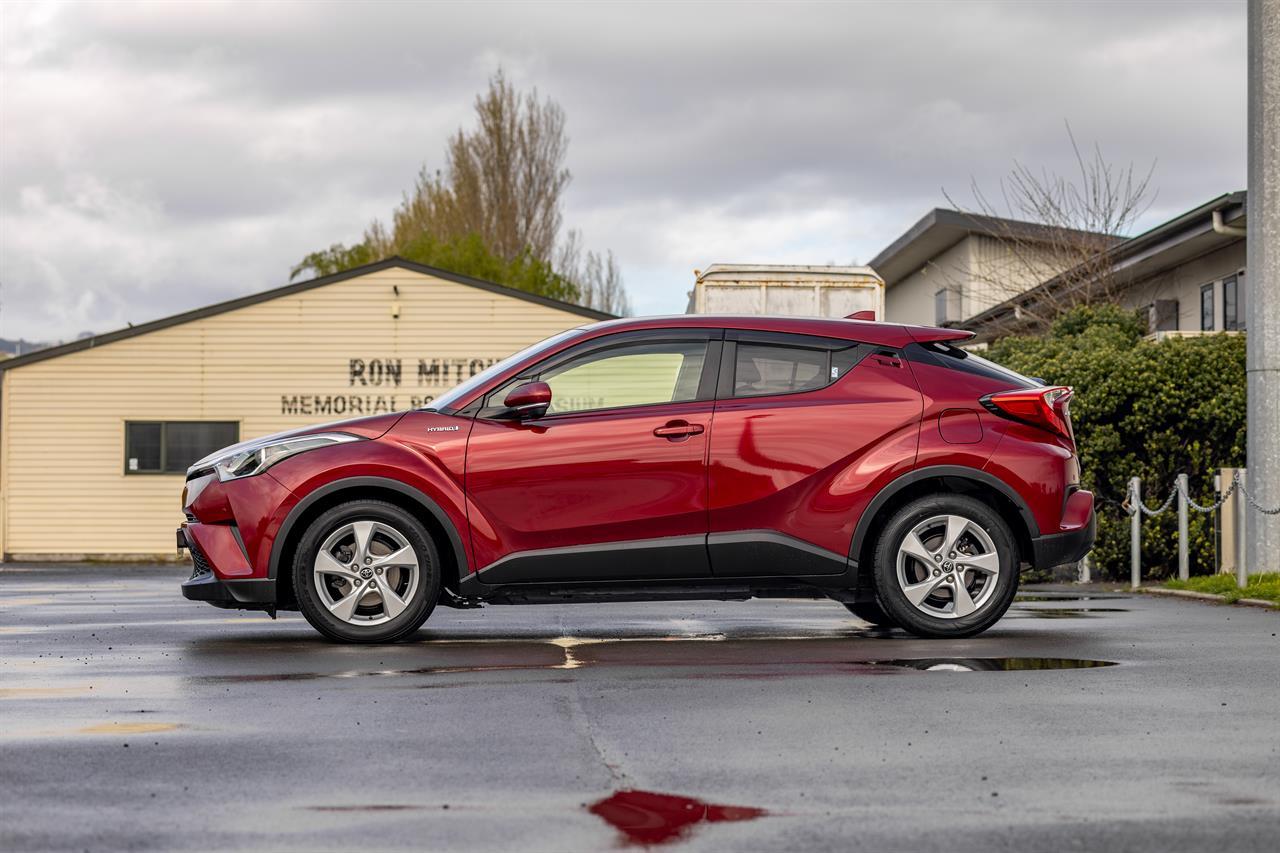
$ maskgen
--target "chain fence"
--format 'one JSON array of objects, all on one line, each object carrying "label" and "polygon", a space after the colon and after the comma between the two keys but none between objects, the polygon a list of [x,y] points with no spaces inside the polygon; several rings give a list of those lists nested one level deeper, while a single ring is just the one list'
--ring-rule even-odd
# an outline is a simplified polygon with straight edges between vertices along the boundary
[{"label": "chain fence", "polygon": [[1129,493],[1120,505],[1126,514],[1133,514],[1135,504],[1145,517],[1155,517],[1167,511],[1178,495],[1182,494],[1191,510],[1204,514],[1216,511],[1238,490],[1251,508],[1265,515],[1280,515],[1280,505],[1273,508],[1264,507],[1246,487],[1243,482],[1241,471],[1237,468],[1228,488],[1217,496],[1217,500],[1207,506],[1200,505],[1188,494],[1185,475],[1180,475],[1165,501],[1155,509],[1148,508],[1135,493],[1131,484],[1136,478],[1132,479]]},{"label": "chain fence", "polygon": [[[1176,500],[1179,526],[1179,577],[1184,580],[1188,577],[1188,552],[1187,509],[1202,514],[1214,513],[1237,492],[1246,506],[1261,514],[1269,516],[1280,515],[1280,506],[1268,507],[1261,504],[1247,486],[1247,471],[1236,469],[1227,488],[1219,493],[1215,488],[1214,501],[1204,506],[1189,495],[1187,474],[1178,475],[1165,500],[1156,508],[1148,507],[1141,497],[1141,482],[1139,477],[1131,477],[1125,500],[1119,505],[1123,512],[1131,517],[1131,586],[1136,589],[1140,585],[1141,567],[1141,519],[1159,516],[1170,510]],[[1243,552],[1247,534],[1247,511],[1241,511],[1237,523],[1238,547],[1235,555],[1237,582],[1242,589],[1247,583],[1247,570]]]}]

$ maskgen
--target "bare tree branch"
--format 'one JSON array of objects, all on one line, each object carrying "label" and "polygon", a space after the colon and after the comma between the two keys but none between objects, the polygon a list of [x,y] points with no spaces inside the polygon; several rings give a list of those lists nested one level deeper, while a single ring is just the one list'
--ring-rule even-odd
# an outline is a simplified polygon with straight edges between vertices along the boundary
[{"label": "bare tree branch", "polygon": [[[1003,302],[1029,294],[1031,298],[1020,298],[1007,330],[1039,331],[1075,305],[1118,301],[1119,290],[1107,251],[1129,233],[1154,200],[1150,188],[1155,162],[1144,173],[1131,164],[1119,168],[1106,159],[1097,143],[1085,154],[1067,123],[1066,130],[1076,170],[1071,178],[1043,168],[1036,170],[1018,161],[1000,182],[1001,206],[992,202],[975,180],[971,182],[972,205],[959,204],[943,190],[950,205],[972,217],[978,250],[961,277],[951,270],[942,270],[951,287],[964,291],[969,301],[967,317]],[[1053,287],[1037,287],[1052,279]]]}]

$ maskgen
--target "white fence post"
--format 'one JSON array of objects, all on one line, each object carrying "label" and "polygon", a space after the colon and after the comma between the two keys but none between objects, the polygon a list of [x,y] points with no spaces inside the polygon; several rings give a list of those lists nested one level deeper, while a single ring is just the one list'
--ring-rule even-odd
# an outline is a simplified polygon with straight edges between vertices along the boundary
[{"label": "white fence post", "polygon": [[1248,515],[1250,507],[1245,491],[1247,490],[1247,469],[1239,469],[1236,473],[1238,480],[1237,492],[1241,498],[1237,501],[1237,522],[1238,536],[1236,552],[1236,564],[1237,584],[1240,589],[1247,586],[1248,567],[1247,563],[1248,541]]},{"label": "white fence post", "polygon": [[1178,503],[1178,530],[1179,542],[1178,546],[1179,578],[1184,581],[1189,578],[1188,506],[1188,476],[1180,473],[1177,477]]},{"label": "white fence post", "polygon": [[1141,489],[1139,477],[1131,477],[1130,482],[1130,499],[1132,503],[1131,530],[1131,588],[1137,590],[1140,585],[1141,563],[1140,545],[1141,527]]}]

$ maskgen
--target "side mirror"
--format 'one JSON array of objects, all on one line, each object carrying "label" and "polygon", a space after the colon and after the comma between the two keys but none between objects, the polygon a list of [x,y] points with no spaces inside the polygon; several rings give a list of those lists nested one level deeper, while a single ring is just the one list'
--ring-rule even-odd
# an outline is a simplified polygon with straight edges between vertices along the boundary
[{"label": "side mirror", "polygon": [[503,404],[508,408],[509,416],[518,419],[523,419],[540,417],[545,414],[552,400],[552,391],[547,383],[538,381],[525,384],[513,389],[506,397]]}]

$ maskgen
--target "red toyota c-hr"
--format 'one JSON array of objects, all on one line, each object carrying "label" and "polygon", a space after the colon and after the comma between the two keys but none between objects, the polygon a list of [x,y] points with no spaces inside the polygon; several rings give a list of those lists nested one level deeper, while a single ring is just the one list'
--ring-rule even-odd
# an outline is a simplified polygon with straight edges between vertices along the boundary
[{"label": "red toyota c-hr", "polygon": [[609,321],[562,333],[498,363],[421,409],[298,430],[235,445],[196,463],[188,473],[178,547],[190,549],[195,568],[182,593],[221,607],[298,610],[330,639],[385,643],[412,634],[436,606],[583,601],[831,597],[865,620],[928,637],[964,637],[984,631],[1004,614],[1015,593],[1021,563],[1047,568],[1082,557],[1094,540],[1093,496],[1079,487],[1079,469],[1068,412],[1069,388],[1044,386],[954,346],[969,333],[855,320],[693,316]]}]

